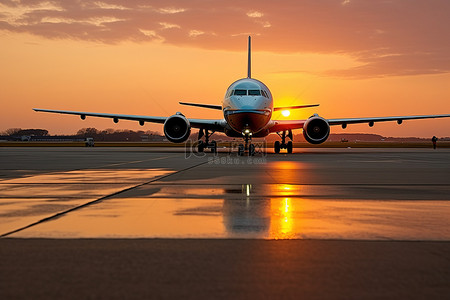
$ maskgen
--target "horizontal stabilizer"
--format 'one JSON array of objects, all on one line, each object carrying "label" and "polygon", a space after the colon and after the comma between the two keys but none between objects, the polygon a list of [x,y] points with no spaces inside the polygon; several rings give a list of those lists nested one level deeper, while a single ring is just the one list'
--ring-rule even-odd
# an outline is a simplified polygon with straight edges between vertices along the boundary
[{"label": "horizontal stabilizer", "polygon": [[201,104],[193,103],[180,102],[178,103],[182,105],[193,106],[205,108],[211,109],[222,110],[222,106],[218,105]]},{"label": "horizontal stabilizer", "polygon": [[309,105],[293,106],[280,107],[276,107],[275,106],[274,111],[286,110],[291,109],[295,109],[306,108],[319,106],[319,104],[315,104],[313,105]]}]

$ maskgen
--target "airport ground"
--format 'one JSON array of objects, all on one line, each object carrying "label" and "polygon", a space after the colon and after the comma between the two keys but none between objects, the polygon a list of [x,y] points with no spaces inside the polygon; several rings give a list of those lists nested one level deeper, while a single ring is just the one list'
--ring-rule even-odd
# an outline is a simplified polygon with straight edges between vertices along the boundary
[{"label": "airport ground", "polygon": [[[430,141],[406,141],[402,142],[394,141],[356,141],[344,142],[328,141],[319,145],[314,145],[307,142],[294,142],[294,148],[301,148],[325,149],[330,148],[428,148],[432,147],[431,139]],[[0,141],[0,147],[85,147],[85,142],[79,141],[61,141],[57,142],[41,141],[20,142],[16,141]],[[178,148],[184,148],[186,144],[178,144],[167,142],[111,142],[95,141],[95,147],[142,147],[147,148],[151,147]],[[236,147],[242,141],[223,141],[218,143],[219,147],[225,147],[229,148]],[[255,139],[256,143],[268,149],[269,153],[273,148],[273,142],[267,142],[263,139]],[[446,140],[440,140],[437,144],[439,148],[450,148],[450,141]]]},{"label": "airport ground", "polygon": [[136,147],[102,148],[2,147],[0,175],[0,295],[2,299],[26,298],[241,298],[370,299],[447,299],[450,292],[450,149],[374,148],[309,149],[297,148],[293,155],[261,153],[251,158],[238,156],[223,148],[217,156],[211,154],[199,155],[181,148]]}]

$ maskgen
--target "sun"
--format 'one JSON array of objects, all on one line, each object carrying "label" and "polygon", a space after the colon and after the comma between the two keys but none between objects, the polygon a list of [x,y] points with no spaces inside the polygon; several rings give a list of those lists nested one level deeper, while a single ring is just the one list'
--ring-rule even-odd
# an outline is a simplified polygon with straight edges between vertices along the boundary
[{"label": "sun", "polygon": [[288,117],[290,115],[290,111],[288,110],[284,110],[283,109],[282,114],[284,117]]}]

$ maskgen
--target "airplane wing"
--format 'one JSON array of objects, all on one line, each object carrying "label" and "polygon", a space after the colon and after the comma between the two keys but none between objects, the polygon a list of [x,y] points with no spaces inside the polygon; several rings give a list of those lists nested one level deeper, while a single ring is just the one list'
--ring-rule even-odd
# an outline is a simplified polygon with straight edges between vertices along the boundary
[{"label": "airplane wing", "polygon": [[450,117],[450,114],[443,114],[439,115],[426,115],[406,116],[380,117],[358,118],[353,118],[331,119],[327,120],[330,126],[337,125],[342,125],[344,128],[347,124],[366,123],[373,126],[375,122],[397,121],[397,123],[401,124],[403,120],[427,119],[432,118],[441,118]]},{"label": "airplane wing", "polygon": [[303,126],[306,121],[307,120],[274,120],[269,123],[269,132],[277,132],[287,130],[298,129],[303,128]]},{"label": "airplane wing", "polygon": [[[156,123],[164,123],[168,117],[147,116],[137,115],[112,114],[108,113],[100,113],[84,112],[74,111],[58,110],[42,109],[34,108],[33,110],[37,112],[43,112],[63,114],[76,115],[80,116],[84,120],[87,116],[107,118],[113,119],[116,124],[120,119],[127,120],[138,121],[142,126],[145,122]],[[216,131],[224,131],[226,123],[224,119],[191,119],[187,118],[193,128],[201,128],[208,129]]]},{"label": "airplane wing", "polygon": [[37,112],[43,112],[54,113],[74,115],[78,115],[84,120],[88,116],[96,117],[111,118],[117,123],[119,119],[139,121],[145,122],[160,123],[164,123],[167,118],[165,117],[152,117],[148,116],[130,115],[118,114],[102,113],[82,112],[74,111],[56,110],[42,109],[34,108],[33,110]]},{"label": "airplane wing", "polygon": [[223,119],[188,119],[191,125],[191,127],[196,128],[201,128],[211,130],[218,132],[224,132],[225,129],[227,124],[225,120]]},{"label": "airplane wing", "polygon": [[[355,118],[326,119],[325,119],[330,126],[341,125],[345,128],[349,124],[366,123],[372,126],[376,122],[381,122],[396,121],[399,125],[405,120],[427,119],[434,118],[443,118],[450,117],[450,114],[442,114],[440,115],[427,115],[405,116],[379,117]],[[286,130],[298,129],[302,128],[307,120],[273,120],[269,124],[268,128],[270,132],[276,132]]]}]

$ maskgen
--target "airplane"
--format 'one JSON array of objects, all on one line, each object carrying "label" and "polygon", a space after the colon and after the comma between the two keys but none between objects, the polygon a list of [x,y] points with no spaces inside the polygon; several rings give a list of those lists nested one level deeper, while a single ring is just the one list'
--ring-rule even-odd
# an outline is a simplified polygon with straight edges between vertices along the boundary
[{"label": "airplane", "polygon": [[272,95],[268,87],[262,82],[251,77],[251,37],[248,36],[248,54],[247,77],[233,82],[227,89],[221,105],[179,102],[182,105],[186,105],[208,109],[223,110],[223,119],[195,119],[187,118],[180,112],[168,117],[131,115],[43,109],[34,108],[33,111],[74,115],[79,115],[83,121],[87,116],[107,118],[111,118],[116,124],[120,119],[138,121],[141,126],[148,122],[163,124],[163,130],[166,137],[172,143],[183,143],[188,139],[191,133],[191,128],[199,128],[197,146],[198,152],[202,152],[206,149],[210,149],[213,154],[217,152],[217,141],[210,141],[210,137],[216,132],[222,132],[230,137],[243,138],[244,144],[238,144],[238,155],[242,156],[247,152],[249,156],[255,155],[255,146],[251,143],[252,137],[264,137],[272,133],[277,133],[282,140],[274,142],[274,152],[279,154],[281,149],[286,149],[288,154],[293,152],[293,141],[292,129],[302,129],[304,137],[310,144],[321,144],[328,139],[330,132],[330,127],[338,125],[345,129],[349,124],[366,123],[371,127],[377,122],[395,121],[399,124],[406,120],[450,117],[450,114],[405,116],[354,118],[327,119],[315,114],[305,120],[272,120],[272,113],[281,110],[299,109],[318,106],[320,104],[290,106],[284,107],[275,107]]}]

